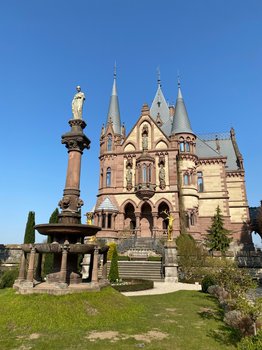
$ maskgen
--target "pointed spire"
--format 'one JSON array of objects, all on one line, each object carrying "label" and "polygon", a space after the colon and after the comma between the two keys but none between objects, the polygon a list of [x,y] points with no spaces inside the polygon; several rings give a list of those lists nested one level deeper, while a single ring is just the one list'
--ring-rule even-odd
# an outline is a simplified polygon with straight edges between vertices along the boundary
[{"label": "pointed spire", "polygon": [[114,70],[114,76],[113,83],[112,92],[110,100],[108,113],[107,120],[107,126],[110,122],[111,121],[113,125],[113,129],[115,133],[121,135],[121,127],[120,114],[118,97],[117,93],[116,76],[116,63],[115,61]]},{"label": "pointed spire", "polygon": [[178,75],[178,92],[176,104],[175,109],[175,113],[172,126],[171,134],[184,133],[193,133],[188,116],[187,112],[182,95],[181,89],[180,78]]},{"label": "pointed spire", "polygon": [[152,118],[156,121],[158,115],[160,115],[162,120],[163,124],[169,121],[169,108],[165,98],[162,91],[161,86],[160,70],[158,66],[157,71],[157,85],[158,85],[156,94],[152,103],[150,110],[150,114]]},{"label": "pointed spire", "polygon": [[157,71],[157,83],[159,88],[161,88],[161,80],[160,69],[158,66]]}]

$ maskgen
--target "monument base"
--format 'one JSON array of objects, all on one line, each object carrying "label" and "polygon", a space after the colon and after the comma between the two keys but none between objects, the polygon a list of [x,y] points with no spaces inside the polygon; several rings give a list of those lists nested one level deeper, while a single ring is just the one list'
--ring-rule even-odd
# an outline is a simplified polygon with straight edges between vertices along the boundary
[{"label": "monument base", "polygon": [[177,283],[178,281],[178,272],[177,255],[177,251],[175,242],[171,241],[168,241],[164,247],[165,251],[164,266],[164,274],[165,276],[164,281],[167,282],[172,282]]}]

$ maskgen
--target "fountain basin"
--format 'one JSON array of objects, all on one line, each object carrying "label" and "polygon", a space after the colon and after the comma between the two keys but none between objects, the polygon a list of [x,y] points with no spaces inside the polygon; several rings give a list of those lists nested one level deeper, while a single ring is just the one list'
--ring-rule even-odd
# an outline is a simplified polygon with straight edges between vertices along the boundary
[{"label": "fountain basin", "polygon": [[102,229],[99,226],[82,224],[69,224],[57,223],[55,224],[41,224],[37,225],[34,227],[40,234],[47,235],[53,235],[57,236],[62,235],[66,235],[83,236],[81,237],[89,236],[93,236]]}]

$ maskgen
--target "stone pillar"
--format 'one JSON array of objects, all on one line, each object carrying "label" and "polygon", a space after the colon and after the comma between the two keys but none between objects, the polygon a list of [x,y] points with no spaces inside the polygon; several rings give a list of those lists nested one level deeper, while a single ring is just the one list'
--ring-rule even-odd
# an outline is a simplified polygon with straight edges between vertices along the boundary
[{"label": "stone pillar", "polygon": [[27,281],[32,282],[33,282],[34,276],[34,268],[35,256],[36,252],[35,247],[32,247],[31,250],[30,254],[28,270],[27,275]]},{"label": "stone pillar", "polygon": [[165,282],[178,282],[178,272],[177,255],[177,251],[176,247],[175,242],[168,241],[165,247],[164,246],[165,252],[164,262],[165,278]]},{"label": "stone pillar", "polygon": [[64,246],[62,252],[61,268],[60,271],[60,282],[62,283],[66,283],[67,271],[67,263],[68,247],[66,246]]},{"label": "stone pillar", "polygon": [[140,236],[140,213],[135,213],[136,223],[136,230],[137,236]]},{"label": "stone pillar", "polygon": [[37,265],[36,270],[35,277],[37,281],[41,281],[41,275],[42,259],[42,253],[38,253]]},{"label": "stone pillar", "polygon": [[92,282],[97,283],[98,281],[98,255],[99,257],[98,253],[99,253],[98,247],[95,247],[93,255],[93,263],[92,278]]},{"label": "stone pillar", "polygon": [[25,280],[26,264],[26,253],[22,251],[22,253],[20,265],[18,279],[20,281]]},{"label": "stone pillar", "polygon": [[105,213],[105,227],[107,230],[108,226],[108,213]]},{"label": "stone pillar", "polygon": [[103,253],[103,265],[102,274],[102,278],[106,280],[107,278],[107,252]]}]

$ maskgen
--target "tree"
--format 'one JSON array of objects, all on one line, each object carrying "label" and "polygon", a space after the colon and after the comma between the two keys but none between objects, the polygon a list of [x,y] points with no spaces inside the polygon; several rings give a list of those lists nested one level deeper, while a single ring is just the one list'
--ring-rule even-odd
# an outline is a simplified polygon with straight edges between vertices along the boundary
[{"label": "tree", "polygon": [[35,212],[31,211],[29,211],[28,218],[25,230],[24,239],[24,244],[34,243],[35,241],[35,228],[34,230],[35,222]]},{"label": "tree", "polygon": [[221,210],[218,205],[216,212],[216,213],[212,219],[212,224],[208,231],[209,233],[206,239],[206,244],[208,248],[212,251],[219,251],[223,253],[224,253],[228,250],[230,243],[232,239],[229,237],[230,233],[230,231],[224,228],[224,226],[223,219],[221,214]]},{"label": "tree", "polygon": [[118,262],[118,255],[116,247],[114,247],[110,268],[109,275],[108,277],[110,282],[113,283],[119,280]]},{"label": "tree", "polygon": [[[43,271],[44,276],[52,272],[53,264],[53,254],[45,254],[44,258],[44,262]],[[56,208],[51,215],[49,221],[49,223],[58,223],[58,218],[59,212],[58,208]],[[49,244],[53,241],[52,240],[51,236],[48,236],[47,241],[48,245]]]}]

